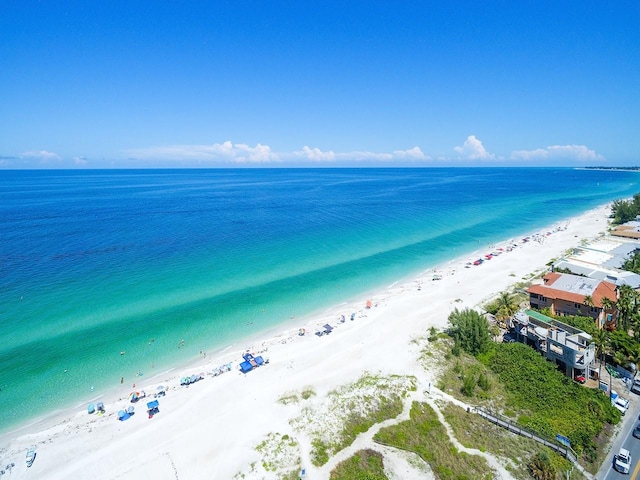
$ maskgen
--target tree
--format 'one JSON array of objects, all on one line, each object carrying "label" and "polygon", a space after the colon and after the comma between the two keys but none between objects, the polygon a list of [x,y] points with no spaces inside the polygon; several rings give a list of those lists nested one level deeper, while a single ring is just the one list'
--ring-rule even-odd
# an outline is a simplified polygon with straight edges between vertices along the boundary
[{"label": "tree", "polygon": [[499,297],[496,300],[495,305],[497,309],[496,314],[496,318],[499,320],[504,320],[512,316],[518,309],[518,305],[515,299],[515,297],[508,292],[505,291],[500,293]]},{"label": "tree", "polygon": [[556,478],[556,471],[547,452],[545,451],[541,451],[532,458],[528,465],[530,471],[533,477],[537,480],[552,480]]},{"label": "tree", "polygon": [[489,332],[489,328],[487,320],[476,311],[467,308],[461,311],[456,308],[448,317],[450,327],[449,334],[453,337],[456,344],[468,353],[474,356],[488,351],[491,345],[491,340]]},{"label": "tree", "polygon": [[609,344],[609,336],[607,330],[597,330],[593,336],[593,341],[595,345],[596,351],[595,350],[596,357],[599,357],[600,359],[599,371],[598,378],[601,378],[601,366],[604,359],[604,355],[608,352]]},{"label": "tree", "polygon": [[[605,313],[605,321],[606,319],[606,311],[608,311],[612,310],[615,306],[614,302],[605,296],[603,299],[602,297],[601,304],[603,309]],[[606,327],[610,330],[613,329],[609,326]]]},{"label": "tree", "polygon": [[619,298],[616,304],[619,316],[619,327],[626,331],[629,330],[633,318],[637,313],[638,294],[630,285],[624,284],[619,289]]},{"label": "tree", "polygon": [[587,295],[584,297],[583,304],[588,307],[592,307],[594,306],[594,302],[592,297],[591,295]]},{"label": "tree", "polygon": [[636,273],[640,273],[640,252],[636,251],[622,264],[622,269]]},{"label": "tree", "polygon": [[612,211],[613,223],[619,225],[627,222],[636,218],[636,217],[640,211],[640,203],[636,203],[636,198],[638,195],[637,193],[634,197],[634,201],[624,200],[615,200],[612,205]]}]

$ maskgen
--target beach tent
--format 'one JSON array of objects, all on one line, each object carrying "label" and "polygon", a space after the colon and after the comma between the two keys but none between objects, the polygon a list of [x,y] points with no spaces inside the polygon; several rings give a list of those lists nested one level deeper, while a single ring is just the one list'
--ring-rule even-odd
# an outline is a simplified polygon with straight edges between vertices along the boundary
[{"label": "beach tent", "polygon": [[333,329],[334,328],[330,325],[329,324],[325,324],[323,327],[326,334],[330,334]]},{"label": "beach tent", "polygon": [[257,366],[262,366],[264,364],[264,360],[262,356],[256,356],[255,359]]},{"label": "beach tent", "polygon": [[99,412],[104,412],[105,410],[104,403],[102,402],[98,402],[96,407]]},{"label": "beach tent", "polygon": [[133,415],[135,411],[134,407],[133,406],[129,406],[127,410],[127,412],[129,415]]},{"label": "beach tent", "polygon": [[252,370],[253,368],[253,367],[250,362],[245,360],[244,362],[240,363],[240,369],[242,373],[246,373]]},{"label": "beach tent", "polygon": [[129,418],[130,415],[124,410],[119,410],[117,416],[118,414],[118,420],[123,421]]}]

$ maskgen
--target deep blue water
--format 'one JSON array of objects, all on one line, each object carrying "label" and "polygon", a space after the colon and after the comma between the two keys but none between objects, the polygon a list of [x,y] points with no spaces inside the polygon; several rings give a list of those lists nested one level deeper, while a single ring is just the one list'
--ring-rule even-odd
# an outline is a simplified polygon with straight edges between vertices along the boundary
[{"label": "deep blue water", "polygon": [[430,169],[312,169],[0,171],[0,401],[0,432],[57,408],[73,405],[118,385],[122,376],[129,382],[139,372],[161,371],[197,357],[201,349],[213,351],[319,309],[348,300],[488,244],[525,234],[616,199],[627,198],[640,191],[638,172],[565,169],[436,168]]}]

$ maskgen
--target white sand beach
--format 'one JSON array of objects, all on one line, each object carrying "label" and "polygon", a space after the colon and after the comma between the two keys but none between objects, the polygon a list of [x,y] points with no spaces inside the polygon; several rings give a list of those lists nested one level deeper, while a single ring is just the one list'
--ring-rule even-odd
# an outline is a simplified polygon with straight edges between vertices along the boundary
[{"label": "white sand beach", "polygon": [[[597,237],[607,230],[609,206],[602,206],[577,217],[531,234],[528,243],[518,238],[452,261],[417,278],[403,280],[387,289],[328,310],[323,315],[298,323],[274,337],[244,345],[217,355],[209,355],[198,365],[185,370],[174,370],[158,378],[144,378],[136,387],[147,392],[147,397],[136,404],[136,413],[126,421],[117,420],[117,411],[132,404],[127,400],[131,385],[124,385],[116,398],[103,398],[106,410],[104,415],[88,414],[84,403],[74,411],[16,431],[0,438],[0,462],[15,462],[10,478],[21,478],[65,480],[72,478],[109,479],[266,479],[278,477],[261,466],[266,456],[255,448],[272,434],[286,435],[298,441],[299,448],[272,452],[266,461],[297,468],[298,457],[308,479],[327,479],[335,465],[363,447],[383,451],[389,478],[429,478],[428,466],[422,471],[402,453],[374,444],[371,431],[362,434],[351,447],[339,452],[320,468],[311,465],[309,427],[330,432],[334,420],[327,406],[327,393],[356,380],[365,372],[416,376],[418,386],[411,399],[431,401],[440,394],[433,385],[432,374],[418,364],[419,348],[412,340],[425,334],[430,326],[445,328],[449,313],[455,308],[475,307],[528,276],[585,239]],[[246,374],[239,373],[238,366],[246,350],[269,359],[269,363]],[[146,413],[146,402],[159,385],[168,386],[167,395],[159,398],[159,413],[150,419]],[[308,400],[284,404],[279,399],[286,395],[300,394],[307,387],[316,393]],[[464,266],[468,262],[500,248],[502,253],[478,266]],[[205,372],[204,379],[186,387],[180,385],[180,377]],[[29,445],[37,445],[37,456],[32,467],[27,468],[24,458]],[[486,456],[504,479],[512,477],[495,459],[479,452],[471,452]],[[230,362],[234,365],[231,371],[213,377],[214,368]],[[313,334],[328,322],[335,328],[331,334],[320,337]],[[306,335],[298,336],[298,328],[305,328]],[[370,298],[373,307],[364,308]]]}]

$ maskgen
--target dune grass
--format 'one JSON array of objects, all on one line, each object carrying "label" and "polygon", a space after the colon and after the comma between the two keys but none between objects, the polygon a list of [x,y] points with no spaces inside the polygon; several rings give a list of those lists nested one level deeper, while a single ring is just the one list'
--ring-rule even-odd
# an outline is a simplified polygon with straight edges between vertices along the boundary
[{"label": "dune grass", "polygon": [[416,453],[431,466],[434,473],[441,480],[475,480],[480,479],[487,480],[496,478],[496,474],[489,466],[483,457],[459,452],[451,442],[445,428],[440,422],[435,412],[429,405],[424,403],[414,402],[411,409],[409,420],[382,429],[374,436],[374,440],[382,444]]}]

